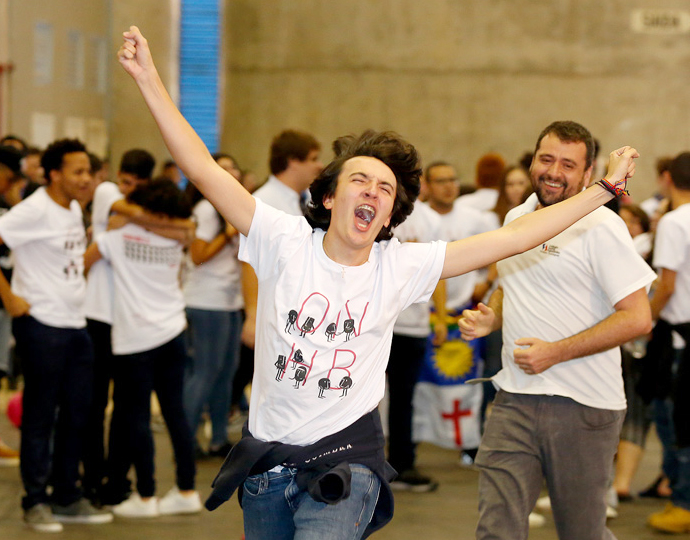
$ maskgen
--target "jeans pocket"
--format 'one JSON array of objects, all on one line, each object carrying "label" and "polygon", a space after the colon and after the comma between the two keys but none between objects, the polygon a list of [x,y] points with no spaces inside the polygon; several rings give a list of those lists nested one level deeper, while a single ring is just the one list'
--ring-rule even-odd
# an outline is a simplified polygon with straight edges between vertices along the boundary
[{"label": "jeans pocket", "polygon": [[266,486],[266,482],[263,474],[248,477],[244,482],[243,487],[244,493],[251,496],[258,496],[264,491]]},{"label": "jeans pocket", "polygon": [[602,429],[610,426],[619,420],[621,416],[621,411],[602,409],[584,406],[581,409],[581,418],[585,426],[594,429]]}]

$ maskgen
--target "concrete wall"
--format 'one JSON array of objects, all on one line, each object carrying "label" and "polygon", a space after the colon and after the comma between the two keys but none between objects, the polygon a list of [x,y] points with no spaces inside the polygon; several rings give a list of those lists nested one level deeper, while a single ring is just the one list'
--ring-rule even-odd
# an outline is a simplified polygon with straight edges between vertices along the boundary
[{"label": "concrete wall", "polygon": [[161,164],[169,155],[156,126],[134,82],[122,69],[116,59],[116,53],[122,42],[122,33],[132,25],[138,26],[146,36],[155,59],[157,68],[166,86],[173,97],[177,95],[178,17],[179,0],[111,0],[112,6],[111,24],[112,32],[110,61],[112,78],[111,93],[111,151],[113,170],[117,168],[121,155],[127,150],[133,148],[143,148],[152,153],[157,159],[157,164],[154,174],[158,172]]},{"label": "concrete wall", "polygon": [[[14,133],[34,144],[46,145],[33,125],[36,117],[54,121],[53,137],[78,136],[86,141],[90,148],[102,156],[108,155],[116,168],[123,151],[138,146],[150,150],[160,162],[168,157],[168,153],[135,85],[117,63],[115,55],[121,41],[121,33],[132,24],[139,25],[151,41],[161,75],[173,94],[177,91],[177,22],[179,0],[37,0],[25,1],[9,2],[9,8],[0,13],[8,17],[9,37],[5,61],[11,61],[15,67],[7,81],[6,116],[1,131]],[[73,50],[69,43],[69,32],[78,32],[84,40],[83,53],[84,84],[76,89],[70,75],[74,73]],[[53,33],[51,80],[43,85],[35,73],[36,59],[46,60],[46,47],[37,48],[47,33]],[[36,38],[36,24],[49,29]],[[99,69],[103,71],[105,87],[99,87]],[[48,131],[44,123],[43,134]]]},{"label": "concrete wall", "polygon": [[[395,0],[332,2],[315,0],[238,0],[229,2],[226,19],[227,59],[227,94],[223,147],[233,152],[244,165],[265,174],[270,137],[287,126],[311,130],[327,147],[336,136],[368,128],[397,130],[419,147],[426,162],[444,158],[459,166],[463,182],[472,183],[476,161],[484,152],[499,151],[510,163],[532,147],[540,130],[552,120],[573,119],[586,125],[601,142],[606,152],[622,144],[636,145],[642,154],[633,193],[638,199],[654,191],[654,159],[690,148],[688,115],[690,96],[689,33],[671,35],[638,33],[630,28],[633,9],[659,7],[655,0]],[[690,9],[684,0],[666,0],[663,8]]]},{"label": "concrete wall", "polygon": [[75,136],[93,141],[104,154],[107,146],[108,70],[104,66],[104,58],[107,46],[108,16],[108,4],[106,0],[12,1],[3,15],[7,17],[8,36],[7,59],[15,66],[7,81],[7,109],[3,128],[26,139],[31,143],[44,146],[49,139],[67,136]]}]

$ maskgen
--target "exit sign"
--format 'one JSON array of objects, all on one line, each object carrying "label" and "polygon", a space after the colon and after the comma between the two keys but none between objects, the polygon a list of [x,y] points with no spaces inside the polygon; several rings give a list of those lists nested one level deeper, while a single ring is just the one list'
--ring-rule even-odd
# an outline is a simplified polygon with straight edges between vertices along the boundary
[{"label": "exit sign", "polygon": [[682,10],[664,9],[637,9],[632,11],[631,23],[632,30],[639,33],[660,34],[681,34],[690,33],[690,13]]}]

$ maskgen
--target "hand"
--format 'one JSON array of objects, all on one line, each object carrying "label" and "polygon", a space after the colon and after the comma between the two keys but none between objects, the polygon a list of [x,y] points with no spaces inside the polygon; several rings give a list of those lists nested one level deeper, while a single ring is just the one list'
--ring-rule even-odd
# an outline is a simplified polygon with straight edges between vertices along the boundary
[{"label": "hand", "polygon": [[155,70],[152,57],[149,49],[147,41],[136,26],[130,26],[129,30],[123,33],[124,41],[117,53],[118,60],[128,74],[136,79],[143,73],[150,70]]},{"label": "hand", "polygon": [[610,153],[607,173],[606,178],[610,183],[615,184],[623,181],[633,176],[635,172],[635,164],[634,159],[639,158],[639,153],[633,148],[629,146],[624,146]]},{"label": "hand", "polygon": [[476,310],[463,310],[461,316],[458,321],[458,326],[461,332],[462,339],[468,341],[485,336],[492,332],[495,319],[495,315],[494,311],[483,303],[479,303]]},{"label": "hand", "polygon": [[241,342],[247,347],[254,350],[255,344],[255,330],[256,324],[255,320],[248,317],[244,322],[241,333]]},{"label": "hand", "polygon": [[440,347],[447,339],[448,330],[445,322],[441,321],[437,321],[434,325],[434,335],[432,339],[432,344],[437,347]]},{"label": "hand", "polygon": [[31,307],[29,303],[23,298],[19,296],[12,294],[8,302],[5,303],[5,308],[7,312],[11,317],[15,318],[23,316],[28,315]]},{"label": "hand", "polygon": [[109,216],[107,230],[112,230],[121,228],[129,223],[129,218],[122,214],[116,213]]},{"label": "hand", "polygon": [[514,343],[520,347],[528,347],[526,348],[516,348],[514,351],[514,358],[515,364],[527,374],[532,375],[541,373],[559,362],[556,353],[554,344],[535,338],[519,338]]}]

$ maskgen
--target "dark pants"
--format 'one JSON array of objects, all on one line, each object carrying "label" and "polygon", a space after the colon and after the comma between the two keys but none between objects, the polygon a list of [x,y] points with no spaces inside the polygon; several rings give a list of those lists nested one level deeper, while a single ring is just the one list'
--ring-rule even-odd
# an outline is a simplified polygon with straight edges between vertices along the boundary
[{"label": "dark pants", "polygon": [[240,350],[239,364],[233,379],[231,397],[231,405],[235,406],[244,411],[248,410],[248,406],[244,392],[246,386],[252,381],[254,369],[254,350],[241,343]]},{"label": "dark pants", "polygon": [[13,330],[17,345],[17,349],[23,360],[25,386],[23,397],[23,411],[21,437],[21,474],[26,494],[22,502],[24,510],[48,501],[46,490],[49,480],[53,486],[52,500],[59,505],[68,505],[82,497],[79,482],[79,463],[82,452],[82,444],[91,398],[91,390],[93,371],[93,350],[91,340],[86,329],[57,328],[45,325],[31,317],[27,316],[13,320]]},{"label": "dark pants", "polygon": [[416,446],[412,440],[413,395],[426,349],[426,338],[409,337],[394,333],[392,343],[390,357],[387,369],[389,388],[389,454],[388,461],[399,473],[414,467]]},{"label": "dark pants", "polygon": [[115,356],[114,408],[111,433],[118,433],[118,441],[113,440],[109,454],[109,489],[113,490],[127,483],[126,477],[130,464],[134,463],[137,479],[137,490],[142,498],[155,495],[154,464],[154,442],[150,427],[150,411],[151,393],[155,390],[172,442],[176,463],[177,485],[181,491],[194,489],[195,473],[194,449],[192,433],[186,419],[182,403],[184,374],[186,359],[183,335],[181,334],[169,342],[154,349],[139,353]]},{"label": "dark pants", "polygon": [[84,441],[82,486],[86,492],[99,495],[105,475],[105,466],[104,431],[105,411],[108,403],[110,382],[113,377],[113,359],[111,343],[111,325],[103,322],[87,319],[87,329],[92,340],[94,349],[94,367],[92,401],[87,423],[87,428]]}]

